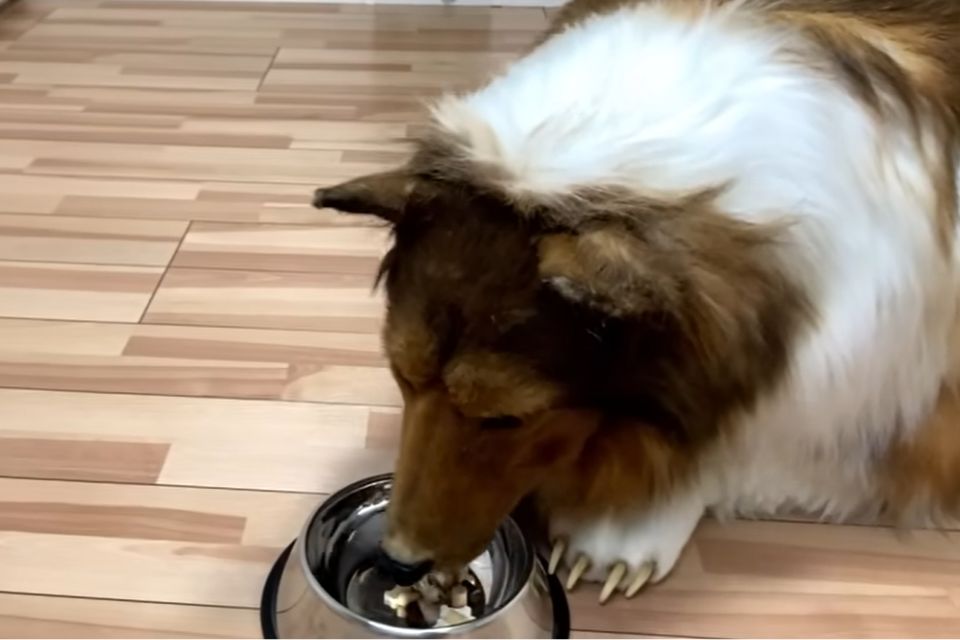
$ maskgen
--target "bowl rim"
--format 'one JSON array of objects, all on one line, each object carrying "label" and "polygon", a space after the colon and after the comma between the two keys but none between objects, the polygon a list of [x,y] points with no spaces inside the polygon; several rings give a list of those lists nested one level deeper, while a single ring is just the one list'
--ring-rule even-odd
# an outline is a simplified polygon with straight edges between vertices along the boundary
[{"label": "bowl rim", "polygon": [[[522,598],[530,590],[533,575],[538,563],[538,558],[534,546],[509,514],[506,519],[513,523],[520,533],[520,538],[531,560],[526,574],[523,578],[523,586],[489,614],[464,623],[436,628],[411,628],[395,626],[369,619],[355,612],[339,601],[324,588],[311,569],[307,557],[307,544],[308,534],[320,513],[332,507],[339,500],[352,494],[365,487],[392,482],[394,473],[383,473],[352,482],[327,497],[310,514],[297,539],[294,552],[302,573],[311,590],[316,594],[337,614],[360,624],[378,634],[402,638],[436,638],[463,634],[486,626],[502,614],[513,604]],[[553,607],[553,598],[549,598]]]}]

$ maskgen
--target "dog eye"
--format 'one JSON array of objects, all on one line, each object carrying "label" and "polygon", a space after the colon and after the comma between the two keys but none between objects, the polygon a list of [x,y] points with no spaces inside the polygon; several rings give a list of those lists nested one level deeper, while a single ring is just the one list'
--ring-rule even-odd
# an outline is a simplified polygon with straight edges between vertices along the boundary
[{"label": "dog eye", "polygon": [[496,417],[486,418],[481,421],[481,428],[498,429],[507,429],[519,427],[523,422],[520,418],[513,416],[498,416]]}]

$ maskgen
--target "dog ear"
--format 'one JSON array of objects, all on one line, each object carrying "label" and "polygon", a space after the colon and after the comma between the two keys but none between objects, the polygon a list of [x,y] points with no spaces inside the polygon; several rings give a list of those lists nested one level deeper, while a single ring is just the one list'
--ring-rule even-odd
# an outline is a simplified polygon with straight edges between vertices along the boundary
[{"label": "dog ear", "polygon": [[332,187],[316,189],[312,205],[317,208],[331,208],[342,212],[373,215],[394,224],[402,218],[410,198],[417,186],[418,179],[405,170],[399,170],[368,175]]},{"label": "dog ear", "polygon": [[665,257],[654,250],[621,225],[611,224],[576,233],[568,232],[553,233],[542,237],[538,242],[539,274],[542,282],[570,302],[587,305],[613,316],[635,316],[653,310],[664,311],[680,297],[679,285],[666,264],[660,264]]}]

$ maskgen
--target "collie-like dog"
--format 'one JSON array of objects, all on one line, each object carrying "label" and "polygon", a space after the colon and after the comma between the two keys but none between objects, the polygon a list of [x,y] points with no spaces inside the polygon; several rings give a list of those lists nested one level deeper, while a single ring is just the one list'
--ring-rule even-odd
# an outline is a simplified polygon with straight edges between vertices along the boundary
[{"label": "collie-like dog", "polygon": [[828,519],[869,518],[934,525],[960,511],[960,402],[953,391],[958,372],[958,159],[960,136],[960,0],[573,0],[533,49],[476,92],[442,97],[432,106],[431,123],[402,168],[316,191],[316,206],[380,217],[393,228],[393,243],[380,269],[388,300],[383,342],[405,401],[402,436],[384,550],[400,571],[455,570],[485,548],[499,522],[524,498],[535,504],[554,543],[550,568],[566,571],[570,587],[583,579],[604,582],[603,599],[666,577],[703,514],[762,516],[800,510]]}]

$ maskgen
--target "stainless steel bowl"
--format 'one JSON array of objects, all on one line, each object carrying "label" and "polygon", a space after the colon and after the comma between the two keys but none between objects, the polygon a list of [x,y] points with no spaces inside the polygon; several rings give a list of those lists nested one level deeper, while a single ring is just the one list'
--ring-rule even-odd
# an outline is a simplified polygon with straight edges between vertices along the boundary
[{"label": "stainless steel bowl", "polygon": [[383,532],[392,476],[382,475],[352,484],[330,497],[312,514],[300,536],[281,555],[266,582],[261,607],[261,619],[265,638],[569,638],[569,612],[563,589],[555,578],[547,574],[543,561],[512,518],[505,520],[485,552],[469,565],[482,586],[483,597],[476,610],[477,619],[453,626],[425,629],[408,626],[383,605],[383,591],[390,586],[381,581],[373,570]]}]

